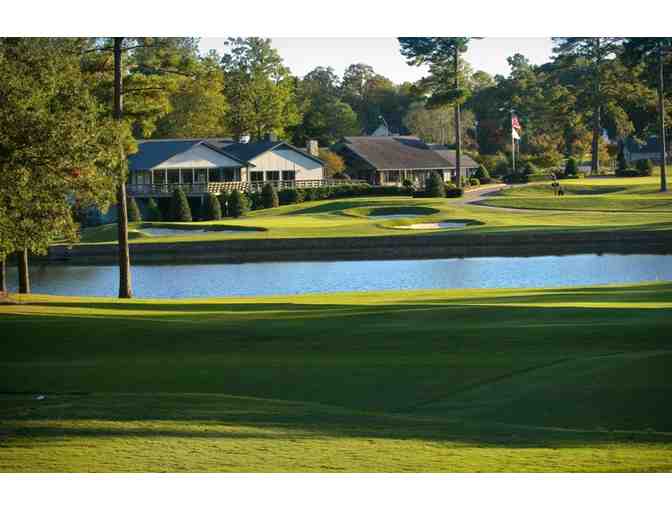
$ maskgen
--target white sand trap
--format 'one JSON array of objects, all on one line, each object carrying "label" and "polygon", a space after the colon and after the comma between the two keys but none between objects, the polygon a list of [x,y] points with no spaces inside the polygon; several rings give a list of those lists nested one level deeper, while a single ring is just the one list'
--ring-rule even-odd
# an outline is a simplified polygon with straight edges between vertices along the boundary
[{"label": "white sand trap", "polygon": [[159,228],[144,228],[137,230],[151,236],[185,236],[205,234],[234,233],[246,232],[247,231],[233,229],[227,230],[223,229],[219,230],[193,229],[181,229]]},{"label": "white sand trap", "polygon": [[462,228],[467,226],[467,223],[461,222],[440,222],[436,223],[422,223],[403,226],[398,226],[394,228],[405,229],[422,230],[439,229]]}]

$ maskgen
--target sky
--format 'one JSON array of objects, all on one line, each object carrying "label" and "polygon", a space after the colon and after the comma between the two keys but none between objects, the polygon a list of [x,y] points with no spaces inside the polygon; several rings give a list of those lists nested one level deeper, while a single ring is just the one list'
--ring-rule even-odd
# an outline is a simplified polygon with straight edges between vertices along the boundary
[{"label": "sky", "polygon": [[[362,38],[344,37],[342,38],[272,38],[272,44],[278,51],[293,74],[302,77],[317,66],[332,67],[340,77],[348,65],[361,62],[371,65],[375,71],[397,83],[408,81],[416,81],[426,73],[426,68],[407,65],[399,50],[399,44],[395,38]],[[550,60],[552,53],[552,43],[550,38],[485,38],[471,42],[465,58],[475,70],[485,71],[493,75],[497,74],[508,75],[509,69],[506,58],[518,52],[527,57],[532,64],[542,64]],[[222,54],[224,38],[201,38],[200,49],[204,52],[214,49]]]}]

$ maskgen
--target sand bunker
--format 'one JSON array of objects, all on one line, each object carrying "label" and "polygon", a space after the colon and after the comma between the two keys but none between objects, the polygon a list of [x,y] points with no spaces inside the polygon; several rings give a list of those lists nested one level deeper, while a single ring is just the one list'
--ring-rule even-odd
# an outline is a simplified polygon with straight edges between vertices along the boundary
[{"label": "sand bunker", "polygon": [[437,223],[423,223],[394,227],[401,229],[425,230],[438,229],[464,228],[469,224],[462,222],[439,222]]}]

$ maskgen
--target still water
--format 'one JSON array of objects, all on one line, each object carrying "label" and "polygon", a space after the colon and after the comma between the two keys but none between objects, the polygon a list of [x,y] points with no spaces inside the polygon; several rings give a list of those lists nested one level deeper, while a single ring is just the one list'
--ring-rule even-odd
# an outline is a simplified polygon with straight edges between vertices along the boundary
[{"label": "still water", "polygon": [[[543,287],[672,280],[672,255],[640,255],[591,254],[581,255],[525,257],[495,257],[418,260],[289,262],[232,264],[140,265],[132,267],[133,289],[136,297],[176,298],[181,297],[250,296],[344,291],[449,288],[480,288]],[[34,265],[31,269],[32,291],[36,293],[93,296],[117,296],[118,271],[115,266]],[[16,289],[16,268],[10,267],[7,274],[11,291]]]}]

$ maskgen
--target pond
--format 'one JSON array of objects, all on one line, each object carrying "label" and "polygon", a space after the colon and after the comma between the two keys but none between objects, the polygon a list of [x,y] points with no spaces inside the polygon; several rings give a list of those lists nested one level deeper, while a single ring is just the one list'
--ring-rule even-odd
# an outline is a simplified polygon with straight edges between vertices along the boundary
[{"label": "pond", "polygon": [[[560,256],[459,258],[426,260],[339,261],[226,264],[139,265],[132,267],[133,289],[136,297],[177,298],[196,297],[276,295],[320,292],[396,290],[443,288],[497,288],[544,287],[672,280],[672,255],[640,255],[591,254]],[[34,265],[31,270],[32,290],[36,293],[65,295],[116,296],[118,281],[117,266],[102,266]],[[16,268],[10,267],[7,275],[11,290],[16,291]]]}]

